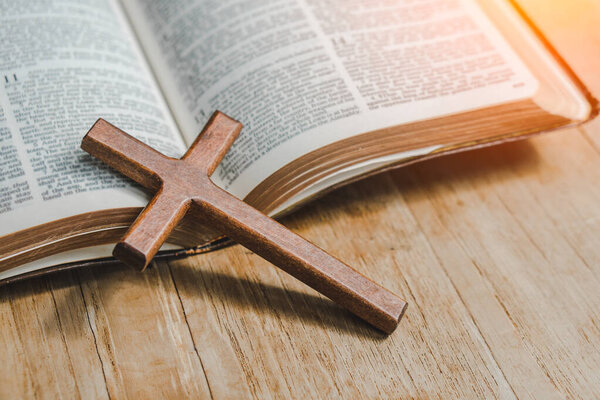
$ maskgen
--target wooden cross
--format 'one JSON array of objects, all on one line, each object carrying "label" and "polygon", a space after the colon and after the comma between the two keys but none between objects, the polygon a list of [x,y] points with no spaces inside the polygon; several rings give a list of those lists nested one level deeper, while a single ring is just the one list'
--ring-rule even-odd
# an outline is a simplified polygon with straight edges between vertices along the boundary
[{"label": "wooden cross", "polygon": [[212,183],[210,176],[242,130],[242,124],[217,111],[182,158],[178,159],[167,157],[100,118],[83,139],[81,148],[145,187],[157,193],[135,221],[123,238],[115,247],[113,254],[123,262],[144,270],[174,228],[192,206],[197,208],[204,222],[287,272],[386,333],[390,333],[396,328],[407,306],[406,302],[270,218]]}]

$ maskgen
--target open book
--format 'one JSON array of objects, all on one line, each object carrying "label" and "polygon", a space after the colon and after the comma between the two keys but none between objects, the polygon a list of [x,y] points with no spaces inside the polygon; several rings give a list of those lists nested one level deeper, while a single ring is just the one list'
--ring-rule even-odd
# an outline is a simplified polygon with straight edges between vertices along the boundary
[{"label": "open book", "polygon": [[[450,152],[498,142],[586,121],[596,113],[596,103],[510,0],[280,0],[35,0],[21,0],[2,10],[0,17],[0,222],[0,281],[57,269],[111,254],[111,244],[119,239],[150,197],[139,187],[78,149],[82,138],[99,116],[170,156],[180,157],[215,109],[220,110],[245,124],[241,135],[215,173],[213,182],[270,215],[280,215],[331,188],[374,172]],[[196,227],[185,221],[170,239],[174,253],[200,252],[218,245],[219,227]]]}]

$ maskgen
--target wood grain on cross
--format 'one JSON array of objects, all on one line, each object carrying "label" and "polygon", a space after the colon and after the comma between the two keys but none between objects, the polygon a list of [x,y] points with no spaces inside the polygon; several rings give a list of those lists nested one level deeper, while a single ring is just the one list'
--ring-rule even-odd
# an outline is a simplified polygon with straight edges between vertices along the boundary
[{"label": "wood grain on cross", "polygon": [[406,302],[267,216],[215,185],[209,178],[243,128],[241,124],[222,113],[216,112],[181,160],[167,157],[100,118],[83,139],[81,148],[145,187],[158,192],[116,246],[113,254],[127,264],[144,269],[178,223],[192,206],[197,208],[204,222],[282,269],[383,331],[390,333],[396,328],[406,308]]}]

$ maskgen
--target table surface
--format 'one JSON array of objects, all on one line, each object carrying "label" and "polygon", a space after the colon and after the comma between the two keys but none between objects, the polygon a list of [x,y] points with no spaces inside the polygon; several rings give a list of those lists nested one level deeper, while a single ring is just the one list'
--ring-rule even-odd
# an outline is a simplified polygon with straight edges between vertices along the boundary
[{"label": "table surface", "polygon": [[[409,301],[408,311],[398,329],[388,338],[240,246],[189,259],[158,263],[144,274],[115,266],[68,272],[0,288],[0,398],[70,398],[199,398],[409,398],[600,398],[600,121],[593,121],[584,126],[543,135],[533,139],[441,158],[374,177],[334,192],[284,220],[286,225]],[[600,5],[594,0],[520,0],[524,8],[596,96],[600,98]]]}]

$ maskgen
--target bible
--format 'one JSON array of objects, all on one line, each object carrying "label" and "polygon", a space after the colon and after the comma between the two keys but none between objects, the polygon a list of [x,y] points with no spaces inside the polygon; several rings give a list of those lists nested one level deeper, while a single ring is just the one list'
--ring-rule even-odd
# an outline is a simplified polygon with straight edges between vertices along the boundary
[{"label": "bible", "polygon": [[[58,270],[111,261],[111,244],[118,241],[149,199],[148,192],[90,157],[78,147],[82,138],[98,118],[103,118],[165,154],[179,159],[215,110],[220,110],[245,124],[242,132],[211,178],[219,187],[271,216],[281,216],[336,187],[368,175],[440,155],[519,138],[584,122],[598,114],[596,101],[513,1],[507,0],[348,0],[225,0],[217,2],[206,0],[25,0],[0,6],[0,55],[0,279],[1,283]],[[203,226],[184,218],[159,254],[170,256],[195,254],[220,247],[228,241],[219,236],[218,227]]]}]

